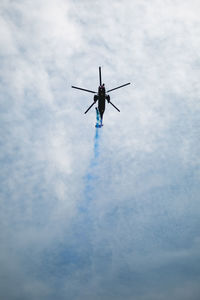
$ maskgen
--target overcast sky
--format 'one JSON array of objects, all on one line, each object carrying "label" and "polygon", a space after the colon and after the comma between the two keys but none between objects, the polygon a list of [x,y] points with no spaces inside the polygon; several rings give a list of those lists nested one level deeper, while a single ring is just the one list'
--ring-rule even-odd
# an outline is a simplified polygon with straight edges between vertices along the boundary
[{"label": "overcast sky", "polygon": [[[0,298],[6,300],[125,300],[200,300],[200,295],[200,131],[200,22],[199,18],[200,0],[110,0],[95,1],[89,0],[1,0],[0,7],[0,207]],[[107,90],[130,81],[131,85],[110,93],[111,101],[120,109],[120,113],[108,104],[105,111],[103,128],[95,130],[95,109],[93,108],[84,116],[84,112],[93,101],[93,94],[71,89],[72,85],[98,91],[98,66],[102,66],[102,76]]]}]

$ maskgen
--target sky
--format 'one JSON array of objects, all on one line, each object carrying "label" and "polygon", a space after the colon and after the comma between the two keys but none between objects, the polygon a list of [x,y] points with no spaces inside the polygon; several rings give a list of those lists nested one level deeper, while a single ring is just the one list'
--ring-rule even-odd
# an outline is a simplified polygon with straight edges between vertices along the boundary
[{"label": "sky", "polygon": [[[0,298],[6,300],[81,300],[168,300],[199,300],[200,296],[200,143],[199,139],[200,123],[200,22],[199,18],[200,2],[196,0],[132,0],[113,0],[109,1],[82,0],[2,0],[0,4],[0,263]],[[98,66],[102,66],[102,77],[107,90],[128,82],[129,86],[110,92],[111,101],[120,109],[120,113],[107,103],[104,118],[104,127],[95,129],[96,116],[94,107],[85,115],[85,111],[93,101],[93,94],[72,89],[72,85],[98,91]]]}]

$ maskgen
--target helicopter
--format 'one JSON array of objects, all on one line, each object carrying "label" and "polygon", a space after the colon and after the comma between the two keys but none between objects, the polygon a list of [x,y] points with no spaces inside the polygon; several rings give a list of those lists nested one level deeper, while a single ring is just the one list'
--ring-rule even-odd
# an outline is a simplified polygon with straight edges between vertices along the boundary
[{"label": "helicopter", "polygon": [[119,112],[121,111],[110,101],[110,97],[107,93],[126,86],[130,84],[130,82],[111,89],[106,91],[104,82],[102,83],[101,68],[99,65],[99,83],[98,92],[97,92],[83,88],[72,86],[72,88],[88,92],[95,94],[93,100],[93,102],[84,113],[86,114],[98,100],[98,107],[96,107],[96,112],[97,122],[95,126],[98,127],[102,127],[103,125],[103,116],[105,109],[105,105],[106,99],[109,104],[110,104]]}]

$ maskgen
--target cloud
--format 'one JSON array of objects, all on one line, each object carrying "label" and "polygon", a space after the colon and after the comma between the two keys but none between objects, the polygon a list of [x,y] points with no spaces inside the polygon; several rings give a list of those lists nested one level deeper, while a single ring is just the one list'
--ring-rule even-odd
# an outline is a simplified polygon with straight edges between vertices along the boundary
[{"label": "cloud", "polygon": [[[199,299],[199,231],[199,139],[198,135],[199,121],[199,28],[198,1],[131,1],[114,1],[109,5],[104,1],[52,1],[2,1],[0,21],[1,130],[0,153],[1,167],[0,178],[1,182],[0,237],[1,282],[0,291],[1,298],[10,300],[18,298],[23,299],[134,299]],[[110,93],[112,102],[121,109],[120,114],[107,104],[98,147],[98,156],[95,148],[95,112],[83,113],[93,100],[90,94],[71,89],[71,84],[96,90],[98,86],[98,65],[102,65],[102,75],[107,89],[130,81],[132,85]]]}]

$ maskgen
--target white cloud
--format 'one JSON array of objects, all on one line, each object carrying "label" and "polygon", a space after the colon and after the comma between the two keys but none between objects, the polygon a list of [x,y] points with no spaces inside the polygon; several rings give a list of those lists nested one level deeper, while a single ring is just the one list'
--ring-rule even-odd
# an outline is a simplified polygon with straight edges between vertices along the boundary
[{"label": "white cloud", "polygon": [[[199,259],[198,229],[199,225],[199,140],[198,136],[199,120],[199,49],[200,43],[198,1],[123,1],[92,1],[60,1],[2,1],[0,22],[1,104],[1,208],[0,212],[1,228],[1,245],[2,276],[1,297],[10,300],[16,297],[34,299],[66,299],[66,295],[71,299],[152,299],[198,299],[198,290],[199,269],[196,263]],[[95,114],[92,110],[86,115],[82,114],[93,100],[92,95],[71,89],[71,84],[97,90],[98,83],[98,68],[100,64],[107,89],[131,81],[131,86],[110,93],[111,99],[120,109],[120,114],[107,104],[102,132],[99,138],[99,156],[95,151]]]}]

